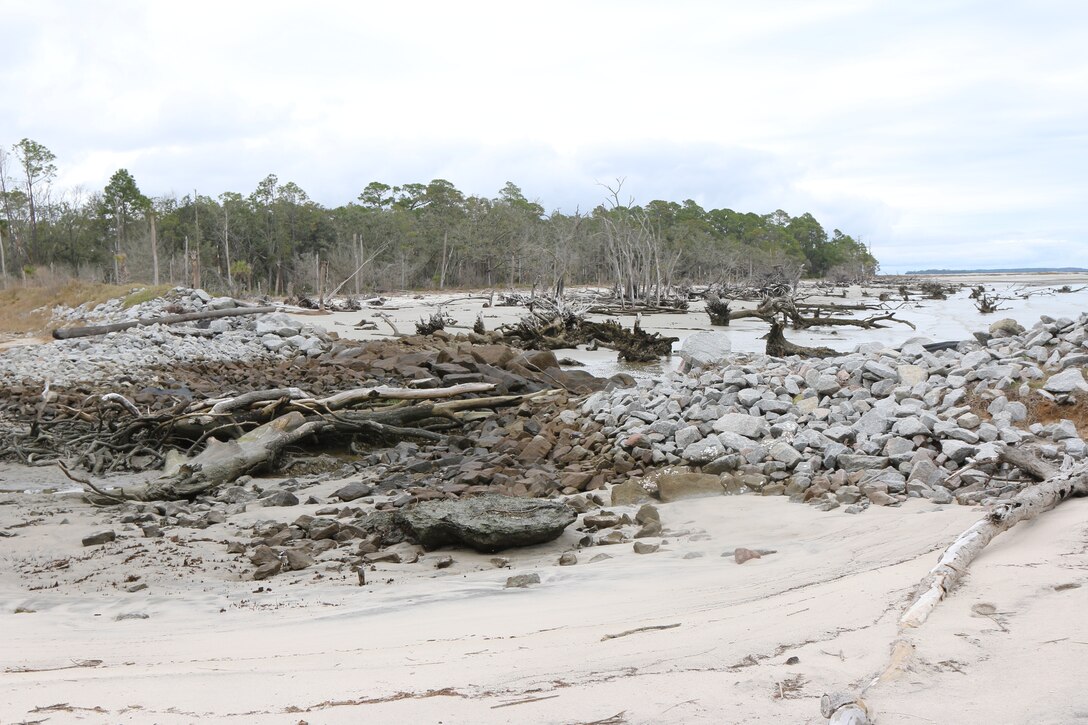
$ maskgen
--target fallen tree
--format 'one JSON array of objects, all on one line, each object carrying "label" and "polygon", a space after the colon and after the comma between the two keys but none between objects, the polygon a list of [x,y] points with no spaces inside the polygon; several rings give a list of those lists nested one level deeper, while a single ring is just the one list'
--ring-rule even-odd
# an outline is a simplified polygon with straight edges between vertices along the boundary
[{"label": "fallen tree", "polygon": [[959,583],[970,564],[994,537],[1022,521],[1029,520],[1057,506],[1060,502],[1073,495],[1088,495],[1088,464],[1083,464],[1062,474],[1048,464],[1022,449],[1006,448],[1001,455],[1002,459],[1043,482],[1022,491],[1005,504],[1000,505],[958,537],[944,553],[938,563],[921,583],[919,592],[900,620],[900,628],[915,628],[921,625],[947,593]]},{"label": "fallen tree", "polygon": [[67,339],[100,335],[132,328],[137,326],[170,325],[201,320],[235,316],[271,313],[278,310],[273,306],[263,306],[261,307],[242,307],[212,310],[132,320],[104,325],[61,328],[53,329],[52,336],[56,339]]},{"label": "fallen tree", "polygon": [[[728,311],[728,319],[758,318],[770,323],[776,320],[781,320],[782,324],[790,324],[794,329],[801,330],[817,327],[851,326],[866,329],[875,329],[887,327],[881,322],[897,322],[916,329],[911,322],[897,318],[894,311],[859,319],[844,317],[821,315],[824,311],[857,311],[859,306],[846,306],[799,304],[791,297],[771,297],[763,300],[755,309]],[[810,311],[812,316],[805,316],[804,310]]]},{"label": "fallen tree", "polygon": [[824,695],[821,705],[822,714],[834,725],[845,723],[868,725],[868,707],[860,697],[875,686],[893,679],[903,671],[916,649],[910,633],[921,627],[936,607],[963,578],[972,562],[996,536],[1023,521],[1030,520],[1055,507],[1067,498],[1088,495],[1088,463],[1082,463],[1064,471],[1059,471],[1029,451],[1008,447],[1002,451],[1000,459],[1042,482],[1023,490],[1007,502],[994,507],[989,513],[957,537],[943,553],[937,563],[920,583],[910,603],[898,621],[898,632],[888,665],[857,694],[839,692]]}]

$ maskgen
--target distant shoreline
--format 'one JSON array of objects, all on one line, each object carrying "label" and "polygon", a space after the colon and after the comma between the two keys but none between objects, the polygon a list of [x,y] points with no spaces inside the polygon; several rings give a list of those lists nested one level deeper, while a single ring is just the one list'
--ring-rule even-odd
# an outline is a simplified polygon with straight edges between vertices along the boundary
[{"label": "distant shoreline", "polygon": [[1060,268],[1017,268],[950,270],[946,269],[934,269],[911,271],[903,273],[909,275],[954,275],[977,274],[1029,274],[1088,273],[1088,268],[1062,267]]}]

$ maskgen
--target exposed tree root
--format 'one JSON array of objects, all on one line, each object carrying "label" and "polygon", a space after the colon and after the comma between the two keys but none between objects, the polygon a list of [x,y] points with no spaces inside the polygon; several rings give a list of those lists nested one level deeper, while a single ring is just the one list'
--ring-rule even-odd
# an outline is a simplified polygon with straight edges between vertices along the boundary
[{"label": "exposed tree root", "polygon": [[797,345],[786,340],[783,331],[782,325],[775,320],[771,325],[771,331],[765,336],[766,342],[766,354],[775,357],[786,357],[794,355],[805,357],[830,357],[842,354],[832,349],[824,347],[808,347]]}]

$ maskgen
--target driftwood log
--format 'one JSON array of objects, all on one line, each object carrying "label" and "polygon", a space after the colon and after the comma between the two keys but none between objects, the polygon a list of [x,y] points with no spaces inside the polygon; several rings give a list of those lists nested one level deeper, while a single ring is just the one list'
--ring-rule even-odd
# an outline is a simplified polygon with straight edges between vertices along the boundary
[{"label": "driftwood log", "polygon": [[[848,312],[866,308],[859,306],[846,306],[801,304],[788,297],[774,297],[763,300],[755,309],[729,311],[729,319],[759,318],[770,323],[780,319],[783,325],[789,324],[795,329],[800,330],[821,327],[850,326],[865,329],[875,329],[887,327],[882,322],[897,322],[915,329],[915,325],[908,321],[896,318],[894,311],[859,319],[843,317],[821,315],[821,313],[842,311]],[[806,310],[811,315],[805,316]]]},{"label": "driftwood log", "polygon": [[100,335],[123,330],[138,326],[148,326],[157,324],[169,325],[200,320],[235,316],[261,314],[274,312],[278,309],[273,306],[263,306],[261,307],[244,307],[204,311],[150,318],[145,318],[103,325],[62,328],[53,329],[52,336],[56,339],[67,339]]},{"label": "driftwood log", "polygon": [[[868,725],[867,711],[859,695],[878,684],[889,681],[902,672],[915,650],[910,633],[920,627],[949,592],[960,583],[972,563],[994,537],[1023,521],[1030,520],[1055,507],[1069,497],[1088,495],[1088,463],[1082,463],[1062,472],[1027,451],[1009,447],[1002,452],[1001,459],[1042,482],[1020,492],[1006,503],[996,506],[992,511],[961,534],[942,554],[937,564],[920,583],[915,595],[898,622],[898,633],[888,665],[855,697],[838,693],[823,696],[822,711],[832,724],[847,723]],[[828,714],[828,704],[833,699],[839,705]],[[840,711],[846,719],[835,719]],[[861,712],[867,719],[858,719]]]},{"label": "driftwood log", "polygon": [[1001,455],[1002,459],[1038,479],[1044,479],[1041,483],[1021,491],[1006,504],[999,505],[985,517],[961,534],[944,553],[938,563],[921,583],[920,590],[900,620],[900,628],[915,628],[921,625],[947,593],[959,583],[970,564],[994,537],[1022,521],[1032,519],[1073,495],[1088,495],[1088,464],[1083,464],[1063,473],[1059,473],[1043,461],[1020,449],[1008,448]]}]

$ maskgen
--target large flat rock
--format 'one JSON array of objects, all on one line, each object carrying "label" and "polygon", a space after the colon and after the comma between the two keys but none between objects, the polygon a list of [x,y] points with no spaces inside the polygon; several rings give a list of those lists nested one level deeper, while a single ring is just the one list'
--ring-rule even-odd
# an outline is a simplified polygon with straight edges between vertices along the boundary
[{"label": "large flat rock", "polygon": [[465,499],[424,501],[401,510],[397,515],[399,522],[424,546],[431,549],[447,545],[464,545],[483,552],[493,552],[508,548],[545,543],[558,537],[576,518],[575,511],[564,504],[552,501],[489,494]]}]

